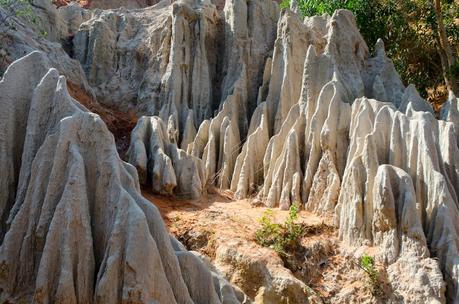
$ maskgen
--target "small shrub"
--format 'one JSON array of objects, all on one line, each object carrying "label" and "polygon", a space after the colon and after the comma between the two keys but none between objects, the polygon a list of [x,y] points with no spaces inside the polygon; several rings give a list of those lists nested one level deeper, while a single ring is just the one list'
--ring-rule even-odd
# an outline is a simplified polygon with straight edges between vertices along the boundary
[{"label": "small shrub", "polygon": [[279,225],[273,222],[274,219],[273,212],[270,208],[263,213],[263,216],[259,219],[259,223],[260,223],[262,227],[256,231],[255,237],[257,242],[262,246],[267,247],[271,246],[275,241],[276,237],[279,233]]},{"label": "small shrub", "polygon": [[[13,17],[20,18],[34,25],[38,28],[42,27],[42,23],[39,17],[35,13],[33,9],[33,0],[0,0],[0,7],[4,10],[4,14],[0,16],[0,26],[6,26],[11,29],[15,30],[16,28],[14,22],[10,22]],[[43,38],[47,38],[48,34],[45,30],[39,30],[38,35]]]},{"label": "small shrub", "polygon": [[380,289],[379,278],[379,273],[375,266],[375,262],[373,258],[373,257],[370,256],[365,254],[360,258],[359,264],[360,268],[367,274],[370,284],[373,293],[379,293]]},{"label": "small shrub", "polygon": [[293,204],[290,208],[288,217],[284,223],[274,223],[274,218],[273,211],[270,209],[266,210],[263,215],[259,220],[261,228],[257,230],[255,236],[257,243],[264,247],[270,247],[281,255],[287,255],[295,251],[296,248],[300,245],[299,241],[303,234],[303,226],[299,223],[296,222],[299,208],[297,204]]},{"label": "small shrub", "polygon": [[290,7],[290,0],[282,0],[280,4],[279,5],[280,9],[285,9]]}]

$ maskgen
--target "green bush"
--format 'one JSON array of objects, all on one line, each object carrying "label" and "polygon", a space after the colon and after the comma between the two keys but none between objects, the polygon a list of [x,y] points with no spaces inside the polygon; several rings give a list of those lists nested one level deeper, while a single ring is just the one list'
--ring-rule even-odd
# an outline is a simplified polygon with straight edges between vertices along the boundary
[{"label": "green bush", "polygon": [[375,262],[373,258],[373,257],[370,256],[365,254],[360,258],[359,264],[360,268],[367,274],[370,284],[373,293],[377,293],[380,289],[379,278],[379,273],[375,266]]},{"label": "green bush", "polygon": [[257,243],[265,247],[270,247],[281,255],[286,255],[295,250],[299,246],[299,242],[303,234],[304,230],[302,224],[295,222],[298,218],[298,211],[299,209],[297,204],[293,204],[289,210],[289,215],[284,223],[275,223],[273,212],[271,209],[266,210],[263,215],[259,220],[261,228],[256,231],[255,236]]}]

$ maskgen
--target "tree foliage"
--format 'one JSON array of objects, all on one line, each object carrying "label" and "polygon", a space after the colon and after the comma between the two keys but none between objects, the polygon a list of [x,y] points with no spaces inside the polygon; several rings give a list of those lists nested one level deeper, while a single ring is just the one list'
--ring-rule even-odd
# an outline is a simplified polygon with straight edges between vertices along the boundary
[{"label": "tree foliage", "polygon": [[[320,15],[325,13],[332,15],[335,10],[343,8],[353,12],[363,37],[367,42],[371,51],[378,38],[382,38],[385,44],[388,55],[393,61],[405,84],[414,83],[425,97],[430,90],[442,84],[444,80],[443,75],[441,59],[439,55],[438,44],[436,37],[438,30],[438,20],[435,15],[433,0],[297,0],[298,10],[304,16]],[[442,15],[447,37],[457,58],[457,54],[459,50],[459,5],[457,0],[441,0]],[[452,75],[459,74],[459,63],[450,67],[448,72]],[[289,0],[283,0],[280,7],[289,7]]]}]

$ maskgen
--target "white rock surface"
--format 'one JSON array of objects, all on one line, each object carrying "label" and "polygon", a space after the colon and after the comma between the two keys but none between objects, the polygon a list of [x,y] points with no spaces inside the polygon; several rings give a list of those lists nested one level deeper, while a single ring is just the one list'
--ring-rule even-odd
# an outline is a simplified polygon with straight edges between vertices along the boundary
[{"label": "white rock surface", "polygon": [[[457,265],[453,257],[457,255],[457,244],[446,240],[455,236],[459,230],[455,223],[459,213],[456,194],[458,189],[457,183],[459,154],[457,142],[453,124],[436,120],[430,113],[412,111],[409,107],[407,115],[395,110],[393,106],[373,107],[369,104],[378,102],[362,99],[353,103],[353,114],[356,118],[353,126],[359,139],[352,138],[351,142],[360,142],[356,148],[349,151],[349,160],[344,174],[342,187],[336,212],[336,218],[341,238],[347,242],[382,246],[389,255],[388,261],[394,260],[400,248],[407,247],[415,250],[420,255],[421,250],[411,243],[403,245],[403,236],[392,235],[383,237],[380,232],[380,222],[384,223],[384,227],[391,226],[406,234],[416,234],[408,239],[419,239],[421,243],[425,236],[431,254],[438,259],[448,285],[448,296],[450,300],[457,297],[456,283],[458,279],[456,272]],[[403,217],[392,223],[380,215],[381,201],[388,205],[391,196],[399,197],[401,207],[394,206]],[[380,172],[383,164],[388,164],[399,168],[395,176],[403,176],[404,182],[398,182],[396,194],[390,194],[390,186],[385,187],[384,172]],[[406,203],[413,200],[414,207],[407,208]],[[412,180],[413,190],[409,185],[408,179]],[[402,185],[408,183],[408,189]]]},{"label": "white rock surface", "polygon": [[93,8],[102,9],[112,9],[122,7],[129,9],[137,9],[142,8],[156,4],[156,3],[160,1],[152,0],[90,0],[88,4],[88,8],[95,9]]},{"label": "white rock surface", "polygon": [[440,118],[443,120],[448,121],[454,123],[454,124],[456,128],[456,133],[458,133],[459,129],[458,130],[459,124],[459,101],[456,97],[453,92],[450,91],[449,94],[448,99],[442,107],[440,113]]},{"label": "white rock surface", "polygon": [[[204,289],[193,279],[202,266],[187,263],[196,260],[186,253],[179,258],[156,238],[165,238],[151,220],[156,211],[147,210],[139,194],[132,167],[120,162],[95,117],[71,106],[54,106],[62,99],[67,100],[62,80],[56,81],[62,89],[47,91],[45,86],[56,87],[50,79],[58,72],[48,72],[48,65],[57,68],[72,82],[94,92],[101,102],[121,110],[133,109],[140,115],[157,115],[141,118],[132,135],[128,160],[138,169],[140,181],[159,193],[199,197],[209,185],[234,191],[238,199],[254,196],[268,206],[287,209],[297,201],[310,211],[334,216],[341,240],[349,246],[373,246],[378,248],[378,258],[386,266],[392,289],[407,303],[438,303],[459,301],[459,257],[457,240],[459,231],[459,164],[457,98],[451,95],[441,114],[442,121],[434,119],[432,108],[411,85],[405,88],[386,53],[382,41],[377,41],[375,56],[371,56],[350,12],[341,9],[331,16],[316,16],[303,20],[288,9],[280,12],[277,4],[264,0],[248,1],[228,0],[222,13],[208,1],[165,1],[144,9],[95,10],[89,14],[79,10],[48,14],[53,41],[75,35],[72,48],[83,69],[66,55],[60,46],[28,33],[25,25],[8,35],[14,42],[8,50],[15,59],[34,49],[46,50],[49,63],[26,72],[13,72],[19,65],[12,65],[10,75],[31,79],[26,83],[10,83],[14,96],[3,94],[2,102],[18,101],[0,114],[3,136],[0,167],[6,173],[0,185],[1,236],[6,235],[1,251],[5,264],[4,282],[13,296],[21,282],[27,292],[44,291],[36,297],[53,293],[56,284],[41,285],[48,277],[61,283],[54,265],[39,262],[42,256],[56,260],[72,273],[75,256],[63,257],[45,249],[48,238],[63,246],[72,241],[72,234],[55,234],[53,225],[61,226],[74,218],[76,213],[89,215],[80,219],[83,237],[80,255],[89,256],[87,273],[103,272],[84,284],[97,288],[77,297],[87,298],[94,295],[111,296],[106,286],[117,275],[100,270],[105,257],[115,256],[115,273],[129,257],[107,245],[114,235],[119,248],[132,248],[126,240],[143,242],[157,260],[144,263],[145,268],[174,267],[152,287],[143,281],[124,280],[132,290],[120,289],[118,299],[126,294],[138,297],[166,297],[167,301],[188,302],[192,299],[221,300],[221,291]],[[86,193],[77,209],[58,207],[75,191]],[[45,110],[29,111],[30,99],[55,102],[36,108]],[[37,260],[12,260],[18,249]],[[58,152],[69,161],[62,165],[51,163]],[[108,200],[121,208],[102,210],[96,206],[105,206]],[[116,192],[106,191],[115,172]],[[93,219],[97,214],[102,228],[94,228]],[[44,203],[53,207],[41,216]],[[127,238],[134,232],[146,239]],[[52,183],[54,177],[70,185]],[[201,277],[208,283],[212,279],[207,273]],[[146,233],[139,222],[151,227]],[[100,178],[89,177],[88,169]],[[121,230],[109,230],[111,223]],[[92,237],[104,242],[90,242]],[[45,190],[57,196],[44,195]],[[51,169],[64,167],[56,173]],[[54,220],[54,213],[62,215]]]},{"label": "white rock surface", "polygon": [[164,1],[156,5],[140,10],[128,10],[123,8],[115,10],[96,10],[92,19],[82,24],[73,41],[75,56],[82,64],[90,83],[94,88],[99,101],[105,104],[124,110],[132,108],[141,114],[158,115],[161,111],[170,116],[177,110],[178,125],[183,132],[187,119],[188,109],[193,110],[193,117],[196,128],[204,119],[212,117],[212,106],[219,93],[213,88],[216,81],[217,55],[220,51],[216,41],[221,29],[218,10],[209,3],[204,2],[195,8],[198,4],[182,1],[172,3]]},{"label": "white rock surface", "polygon": [[161,118],[155,116],[151,117],[143,116],[138,122],[132,133],[130,147],[127,153],[128,161],[136,167],[139,175],[140,183],[149,187],[155,192],[161,194],[170,195],[174,194],[178,196],[192,198],[199,198],[202,194],[205,186],[204,173],[204,168],[200,159],[188,154],[183,150],[177,148],[177,145],[169,140],[166,127]]},{"label": "white rock surface", "polygon": [[[203,162],[202,186],[214,185],[220,188],[233,190],[239,199],[254,195],[268,206],[287,209],[296,201],[315,213],[335,216],[341,239],[351,245],[376,245],[386,254],[381,259],[391,270],[395,290],[408,302],[444,302],[444,288],[439,269],[446,275],[448,300],[458,299],[457,252],[456,243],[446,241],[459,232],[457,225],[458,159],[455,111],[456,101],[452,96],[441,117],[453,123],[438,122],[432,115],[433,109],[419,94],[413,86],[404,87],[391,61],[387,57],[381,40],[377,42],[375,56],[371,57],[351,13],[342,9],[333,15],[307,18],[303,21],[294,13],[288,10],[281,11],[274,34],[276,6],[256,1],[250,4],[234,0],[227,2],[222,17],[211,13],[213,7],[204,5],[196,14],[196,4],[175,4],[172,13],[172,24],[161,27],[167,29],[182,20],[181,31],[172,31],[170,47],[166,42],[156,43],[158,57],[168,55],[167,67],[158,68],[148,64],[154,79],[162,82],[157,101],[148,103],[166,121],[169,139]],[[222,62],[209,61],[206,56],[219,49],[204,45],[200,39],[191,48],[188,44],[190,19],[178,13],[186,10],[198,20],[209,10],[209,14],[199,32],[224,49]],[[394,280],[403,274],[402,260],[416,271],[428,287],[424,288],[421,284],[397,285]],[[170,8],[164,5],[151,8],[158,21],[170,15]],[[190,74],[198,73],[200,82],[195,86],[175,68],[178,64]],[[392,199],[401,211],[389,215],[385,204]],[[200,67],[216,73],[198,72],[187,56],[201,61]],[[185,57],[178,56],[176,37],[182,37]],[[201,94],[210,88],[212,92],[195,99],[182,93]],[[217,29],[220,22],[225,22],[223,43]],[[415,197],[415,203],[399,196],[399,191]],[[94,19],[85,25],[91,30],[96,27]],[[394,189],[392,194],[386,192],[384,184]],[[155,97],[154,90],[140,89]],[[133,71],[132,65],[121,65],[128,71]],[[142,23],[143,17],[130,16]],[[387,228],[388,215],[393,224]],[[274,48],[271,55],[268,50],[271,44]],[[120,11],[106,13],[121,15]],[[101,22],[98,28],[110,23]],[[438,257],[438,263],[429,257]],[[114,41],[105,37],[102,41]],[[386,164],[394,167],[379,167]],[[414,237],[418,242],[409,242]],[[259,37],[270,37],[262,41]]]},{"label": "white rock surface", "polygon": [[[410,176],[401,169],[387,165],[380,165],[374,180],[373,193],[373,206],[374,212],[372,223],[373,244],[379,246],[381,252],[379,258],[383,260],[386,265],[390,265],[388,269],[389,280],[396,294],[400,294],[405,301],[411,303],[439,303],[444,302],[444,285],[442,275],[437,261],[429,258],[429,252],[422,227],[421,217],[416,207],[416,193]],[[402,278],[410,279],[417,278],[410,284],[401,284]]]}]

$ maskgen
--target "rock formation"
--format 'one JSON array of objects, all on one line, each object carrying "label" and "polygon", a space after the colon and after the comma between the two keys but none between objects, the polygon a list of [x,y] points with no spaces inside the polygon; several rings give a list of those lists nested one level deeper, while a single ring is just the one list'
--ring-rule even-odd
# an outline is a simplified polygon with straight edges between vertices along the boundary
[{"label": "rock formation", "polygon": [[[378,248],[377,258],[387,266],[388,278],[394,291],[404,302],[437,303],[459,301],[458,204],[459,183],[458,112],[457,98],[451,95],[438,120],[434,117],[432,108],[411,85],[405,87],[385,52],[383,41],[378,41],[371,55],[351,13],[340,9],[331,16],[300,17],[288,9],[280,11],[276,3],[268,0],[228,0],[221,12],[209,1],[164,1],[144,9],[86,10],[72,5],[54,9],[43,0],[44,28],[50,28],[50,41],[67,43],[66,51],[80,62],[70,59],[60,46],[38,36],[21,23],[17,31],[6,31],[11,42],[6,48],[12,59],[36,49],[47,51],[47,63],[33,69],[27,66],[28,57],[11,66],[2,83],[2,104],[7,105],[3,115],[5,145],[0,155],[3,176],[0,205],[3,243],[0,254],[3,265],[3,283],[10,295],[24,290],[44,302],[49,295],[73,292],[76,299],[156,299],[161,303],[222,301],[218,288],[204,288],[192,279],[205,270],[190,253],[175,253],[154,207],[148,207],[138,193],[136,167],[141,182],[156,192],[196,198],[210,185],[233,191],[237,198],[253,197],[267,206],[287,209],[296,202],[307,210],[326,216],[334,216],[340,239],[352,248],[365,245]],[[113,145],[113,140],[97,116],[88,113],[67,95],[64,81],[52,67],[104,104],[120,111],[133,110],[140,118],[131,136],[128,160],[133,166],[121,162]],[[81,230],[81,252],[55,253],[48,246],[70,246],[73,235],[53,232],[61,226]],[[59,277],[61,268],[73,273],[81,255],[89,258],[80,272],[85,279],[70,283],[74,276]],[[19,79],[26,68],[31,70],[27,84],[11,83],[13,78]],[[108,285],[119,279],[120,268],[123,272],[116,295],[109,294]],[[151,260],[143,261],[136,244],[148,250]],[[140,265],[142,280],[129,279]],[[157,278],[151,275],[152,269],[163,269]],[[202,274],[203,282],[210,282],[211,274]],[[69,205],[71,196],[82,202]],[[12,257],[20,250],[25,254],[18,259]],[[136,254],[140,255],[132,265],[130,259]],[[60,261],[57,265],[47,263],[51,259]],[[75,191],[86,194],[76,198]]]},{"label": "rock formation", "polygon": [[[83,20],[90,17],[91,13],[83,10],[78,7],[63,7],[58,10],[48,1],[44,0],[36,0],[34,11],[40,21],[37,25],[30,25],[26,21],[14,18],[8,23],[0,25],[0,31],[2,34],[2,42],[0,46],[1,57],[0,66],[2,73],[9,64],[18,59],[35,50],[41,51],[45,53],[52,66],[62,72],[71,83],[83,89],[87,92],[92,92],[80,64],[75,60],[69,57],[59,43],[66,41],[70,33],[76,31]],[[0,15],[3,17],[10,12],[5,11],[4,7],[0,7]]]},{"label": "rock formation", "polygon": [[[409,250],[414,251],[412,255],[422,256],[427,250],[425,242],[429,245],[430,254],[438,258],[448,284],[448,295],[451,300],[457,298],[457,260],[457,243],[449,241],[457,238],[458,228],[456,224],[459,213],[457,203],[459,151],[454,124],[436,120],[429,112],[415,112],[409,105],[406,114],[399,112],[391,105],[375,106],[379,102],[363,99],[354,101],[352,112],[355,119],[353,126],[354,134],[351,138],[348,161],[344,175],[342,189],[336,210],[336,217],[341,239],[351,243],[367,242],[372,245],[382,245],[389,261]],[[386,163],[397,168],[390,170]]]},{"label": "rock formation", "polygon": [[[257,78],[256,108],[250,95],[247,67],[244,61],[239,59],[242,74],[234,84],[232,94],[225,97],[225,78],[220,89],[223,102],[218,113],[212,118],[204,120],[199,127],[194,141],[188,145],[188,153],[203,160],[206,182],[225,189],[230,187],[240,199],[257,193],[257,198],[268,206],[286,209],[293,203],[300,203],[308,210],[322,214],[334,214],[341,238],[345,243],[378,246],[384,254],[380,258],[395,274],[391,274],[394,279],[403,272],[402,263],[408,263],[431,289],[424,289],[423,285],[395,286],[402,298],[410,299],[412,292],[424,294],[414,301],[444,301],[444,287],[440,273],[441,268],[447,283],[447,295],[450,300],[458,297],[456,268],[457,246],[454,242],[445,247],[446,235],[454,236],[459,231],[456,226],[458,178],[456,132],[453,125],[437,121],[429,104],[421,98],[413,86],[404,87],[392,63],[386,56],[382,41],[377,42],[374,57],[370,57],[368,48],[358,31],[353,17],[348,11],[337,11],[332,17],[326,16],[306,18],[304,22],[295,14],[287,10],[280,14],[273,54],[265,54],[262,77]],[[451,98],[445,118],[454,121],[455,98]],[[236,6],[227,3],[224,17],[233,16],[228,9]],[[222,65],[228,76],[234,67]],[[428,149],[416,149],[419,144]],[[437,213],[441,205],[445,212]],[[184,133],[179,126],[178,134]],[[237,27],[232,30],[237,34]]]},{"label": "rock formation", "polygon": [[[2,242],[0,253],[2,299],[40,303],[70,302],[77,303],[238,303],[236,296],[227,283],[220,284],[199,258],[183,249],[168,233],[157,209],[140,195],[138,176],[134,167],[119,159],[112,135],[98,116],[89,112],[68,94],[65,80],[51,64],[43,53],[34,52],[10,65],[0,83],[1,98],[0,168],[2,173],[0,187],[1,234]],[[220,288],[224,289],[226,297],[222,298]]]},{"label": "rock formation", "polygon": [[450,91],[448,98],[448,99],[444,105],[442,106],[440,114],[441,119],[450,122],[454,123],[456,130],[459,126],[459,109],[458,107],[459,103],[459,99],[455,97],[453,93],[451,92]]},{"label": "rock formation", "polygon": [[201,160],[188,154],[183,150],[178,148],[175,142],[170,139],[165,125],[160,117],[142,117],[133,131],[131,138],[130,150],[128,152],[128,161],[135,166],[139,175],[140,183],[151,187],[153,191],[162,194],[173,194],[186,197],[197,198],[201,196],[205,186],[204,182],[204,172]]},{"label": "rock formation", "polygon": [[181,128],[185,123],[187,107],[194,110],[194,118],[198,123],[212,115],[211,107],[215,93],[212,88],[216,77],[216,59],[219,50],[214,47],[215,37],[219,31],[217,10],[209,4],[203,6],[201,10],[195,10],[188,4],[163,2],[155,6],[141,10],[121,10],[95,11],[95,17],[81,25],[80,29],[73,40],[75,56],[81,62],[90,83],[94,88],[99,101],[109,105],[115,105],[122,110],[134,106],[139,113],[158,115],[163,108],[169,114],[178,113]]}]

